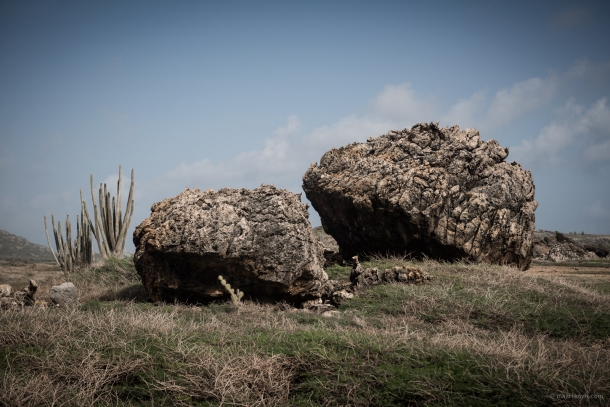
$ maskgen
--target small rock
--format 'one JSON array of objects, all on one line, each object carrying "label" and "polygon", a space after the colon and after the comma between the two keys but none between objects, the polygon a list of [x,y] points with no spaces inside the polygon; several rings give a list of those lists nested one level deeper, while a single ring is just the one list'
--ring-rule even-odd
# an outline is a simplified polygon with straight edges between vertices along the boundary
[{"label": "small rock", "polygon": [[6,297],[10,297],[11,296],[13,291],[11,286],[7,284],[1,284],[0,287],[0,298]]},{"label": "small rock", "polygon": [[330,304],[325,304],[322,303],[318,304],[312,304],[304,308],[309,311],[312,311],[319,314],[323,314],[326,312],[335,310],[334,306]]},{"label": "small rock", "polygon": [[60,305],[78,305],[78,291],[74,284],[70,282],[66,282],[58,286],[51,287],[50,293],[50,297],[53,303]]},{"label": "small rock", "polygon": [[332,294],[332,298],[331,300],[333,304],[337,306],[339,305],[346,300],[350,299],[354,297],[354,294],[347,291],[347,290],[343,289]]}]

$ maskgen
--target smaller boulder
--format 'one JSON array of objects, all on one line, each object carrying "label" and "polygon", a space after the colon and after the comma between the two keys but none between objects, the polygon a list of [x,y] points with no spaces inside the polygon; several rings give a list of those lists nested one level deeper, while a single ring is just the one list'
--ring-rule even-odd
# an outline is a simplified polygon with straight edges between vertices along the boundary
[{"label": "smaller boulder", "polygon": [[68,305],[79,305],[78,298],[78,291],[74,284],[70,282],[66,282],[58,286],[51,287],[50,294],[51,301],[56,304],[61,306]]}]

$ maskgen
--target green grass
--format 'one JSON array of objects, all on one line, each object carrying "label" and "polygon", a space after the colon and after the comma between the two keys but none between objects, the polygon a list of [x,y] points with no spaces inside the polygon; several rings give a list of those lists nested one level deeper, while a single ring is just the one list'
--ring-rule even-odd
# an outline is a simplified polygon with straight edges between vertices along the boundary
[{"label": "green grass", "polygon": [[[0,312],[0,405],[111,405],[179,405],[198,406],[243,405],[280,406],[340,405],[381,406],[427,405],[488,406],[547,405],[558,403],[550,394],[600,394],[604,399],[588,399],[589,405],[606,405],[610,392],[610,288],[605,280],[581,277],[538,277],[505,267],[427,262],[406,263],[399,259],[376,259],[362,266],[384,268],[406,264],[421,268],[433,276],[433,281],[422,285],[382,285],[363,292],[343,304],[333,317],[245,301],[241,307],[217,303],[202,307],[173,304],[153,304],[146,302],[130,259],[109,261],[100,267],[69,276],[81,291],[81,307],[15,310]],[[348,280],[351,267],[332,266],[327,272],[335,279]]]}]

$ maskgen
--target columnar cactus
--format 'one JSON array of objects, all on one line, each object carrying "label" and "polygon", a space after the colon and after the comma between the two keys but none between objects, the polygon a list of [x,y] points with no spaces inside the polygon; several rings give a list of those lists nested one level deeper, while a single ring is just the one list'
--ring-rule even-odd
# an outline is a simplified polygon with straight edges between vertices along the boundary
[{"label": "columnar cactus", "polygon": [[221,284],[230,295],[232,300],[233,304],[238,306],[241,304],[241,300],[244,295],[245,294],[238,289],[234,290],[229,283],[227,283],[225,279],[220,275],[217,277]]},{"label": "columnar cactus", "polygon": [[66,239],[64,240],[60,221],[57,222],[57,228],[56,229],[54,216],[52,213],[52,224],[57,255],[51,246],[47,227],[46,216],[44,216],[45,233],[47,237],[47,241],[56,262],[64,272],[71,272],[77,267],[87,266],[93,263],[92,230],[85,221],[84,212],[82,208],[80,220],[77,214],[77,232],[74,244],[72,242],[72,235],[71,224],[69,220],[69,216],[67,216],[65,225],[66,231]]},{"label": "columnar cactus", "polygon": [[134,171],[132,168],[131,177],[131,182],[127,205],[124,216],[122,216],[121,209],[121,198],[122,168],[120,165],[119,170],[119,177],[117,185],[117,198],[115,203],[115,197],[110,197],[106,184],[100,184],[99,193],[99,213],[95,198],[93,184],[94,186],[93,175],[90,176],[91,195],[93,204],[94,218],[92,221],[87,210],[86,205],[81,196],[81,203],[85,216],[96,239],[101,257],[105,259],[113,257],[118,258],[123,258],[127,232],[133,214],[134,206],[133,196],[134,182]]}]

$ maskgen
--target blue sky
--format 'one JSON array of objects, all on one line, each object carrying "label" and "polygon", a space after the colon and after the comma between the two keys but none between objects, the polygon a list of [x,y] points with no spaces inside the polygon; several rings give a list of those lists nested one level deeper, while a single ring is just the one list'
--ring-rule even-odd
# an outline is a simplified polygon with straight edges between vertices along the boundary
[{"label": "blue sky", "polygon": [[[130,232],[150,214],[150,205],[189,188],[256,187],[265,182],[301,193],[301,177],[311,162],[318,161],[326,150],[426,121],[479,129],[483,140],[495,139],[511,149],[507,161],[517,161],[533,173],[539,205],[535,224],[542,229],[610,234],[610,45],[609,3],[572,1],[518,2],[296,1],[292,2],[30,1],[0,1],[0,228],[45,245],[43,215],[75,219],[79,210],[79,188],[90,198],[89,175],[115,189],[120,163],[125,175],[135,168],[135,212]],[[320,225],[318,216],[312,211],[312,225]]]}]

